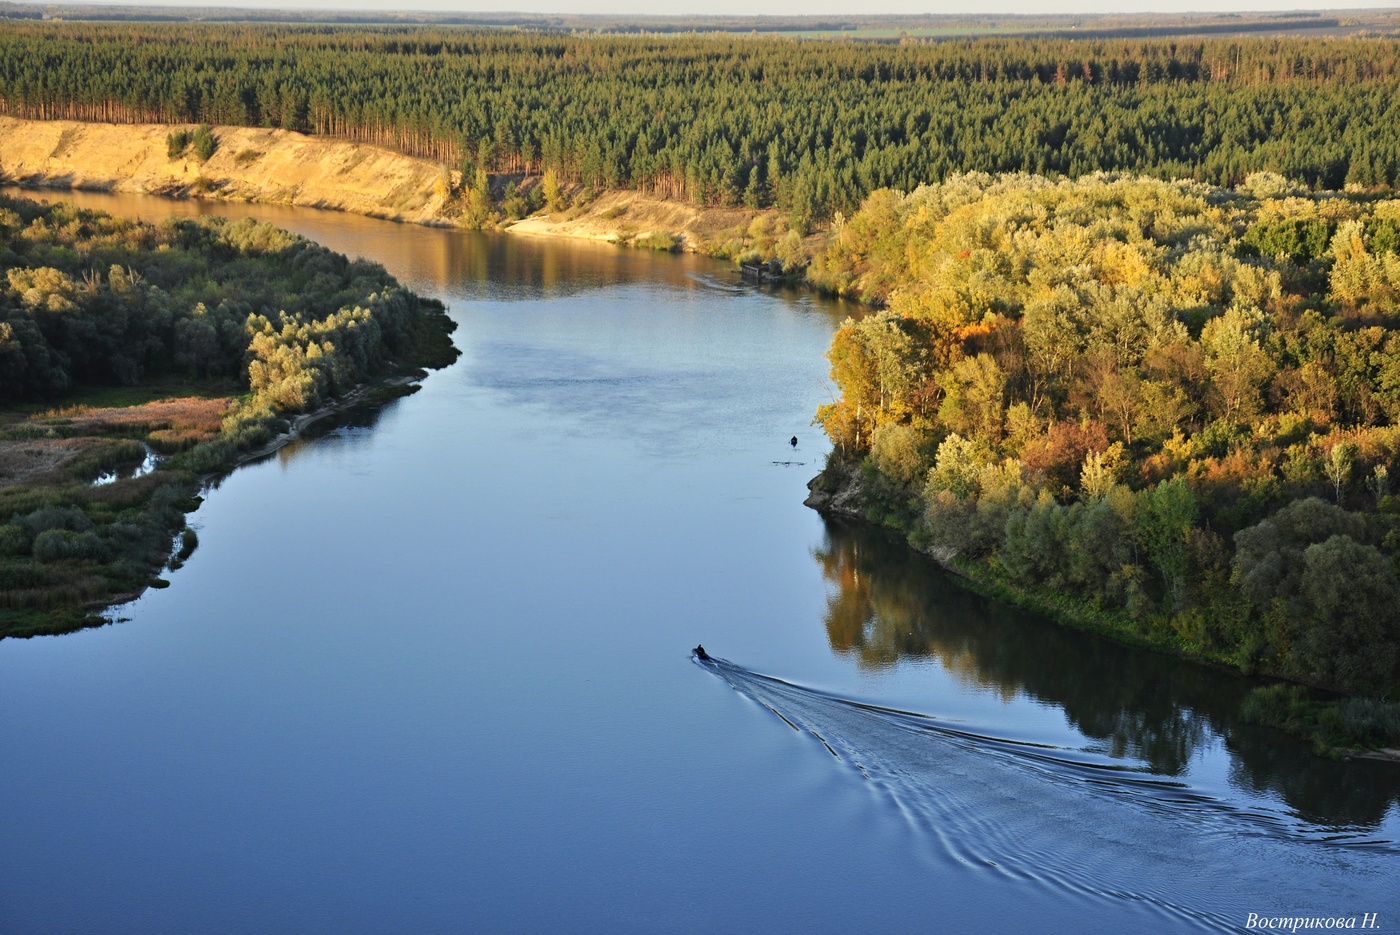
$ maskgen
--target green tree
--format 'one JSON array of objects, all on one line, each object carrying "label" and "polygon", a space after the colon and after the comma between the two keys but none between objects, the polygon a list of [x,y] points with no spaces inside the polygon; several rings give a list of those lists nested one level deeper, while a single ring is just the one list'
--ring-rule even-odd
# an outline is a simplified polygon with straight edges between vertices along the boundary
[{"label": "green tree", "polygon": [[1298,644],[1299,661],[1308,676],[1331,686],[1383,695],[1400,674],[1400,613],[1400,585],[1393,564],[1374,547],[1361,544],[1344,535],[1336,535],[1306,548],[1300,587],[1311,611]]},{"label": "green tree", "polygon": [[559,179],[553,168],[546,170],[541,181],[541,188],[546,206],[550,212],[559,212],[566,207]]},{"label": "green tree", "polygon": [[1183,477],[1158,483],[1153,489],[1141,493],[1136,533],[1149,557],[1162,576],[1168,601],[1173,608],[1182,609],[1185,605],[1188,577],[1192,567],[1186,541],[1188,531],[1194,527],[1197,517],[1197,504],[1195,496]]}]

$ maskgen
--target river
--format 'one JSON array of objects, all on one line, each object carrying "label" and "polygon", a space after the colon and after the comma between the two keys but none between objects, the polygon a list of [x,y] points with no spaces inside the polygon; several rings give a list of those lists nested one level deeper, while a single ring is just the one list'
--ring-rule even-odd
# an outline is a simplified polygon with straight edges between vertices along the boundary
[{"label": "river", "polygon": [[[1071,632],[960,591],[925,560],[874,531],[825,522],[800,502],[827,449],[810,416],[831,394],[822,353],[849,307],[743,283],[720,263],[577,242],[432,230],[303,209],[171,202],[137,196],[79,195],[83,205],[149,218],[206,211],[268,219],[348,253],[378,260],[409,286],[449,303],[463,358],[389,406],[356,412],[222,481],[192,518],[202,544],[165,588],[120,609],[121,623],[66,636],[0,642],[3,878],[0,882],[0,935],[197,933],[910,932],[1178,932],[1247,930],[1252,916],[1339,919],[1400,933],[1400,766],[1320,760],[1290,738],[1236,721],[1243,680]],[[705,666],[689,656],[699,642],[717,659]]]}]

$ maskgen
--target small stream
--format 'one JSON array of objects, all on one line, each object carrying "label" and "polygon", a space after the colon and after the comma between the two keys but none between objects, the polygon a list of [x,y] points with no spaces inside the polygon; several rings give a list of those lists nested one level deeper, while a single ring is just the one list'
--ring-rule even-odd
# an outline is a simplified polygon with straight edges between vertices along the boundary
[{"label": "small stream", "polygon": [[92,486],[103,486],[111,484],[120,479],[129,479],[143,476],[157,469],[160,463],[160,458],[153,448],[143,443],[145,453],[143,458],[140,462],[106,471],[100,474],[91,481]]}]

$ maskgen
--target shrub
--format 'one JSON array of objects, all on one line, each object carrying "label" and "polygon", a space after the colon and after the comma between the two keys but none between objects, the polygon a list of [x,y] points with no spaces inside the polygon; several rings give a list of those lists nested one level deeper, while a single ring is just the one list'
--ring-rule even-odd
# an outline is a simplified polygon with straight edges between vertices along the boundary
[{"label": "shrub", "polygon": [[1340,742],[1366,746],[1400,746],[1400,704],[1382,702],[1370,699],[1352,698],[1323,708],[1318,720],[1326,733]]},{"label": "shrub", "polygon": [[634,245],[640,248],[649,249],[667,252],[672,252],[679,249],[680,241],[677,235],[667,232],[650,232],[637,238]]},{"label": "shrub", "polygon": [[75,479],[87,481],[121,467],[137,464],[143,460],[146,454],[146,449],[140,442],[129,439],[121,439],[104,442],[87,450],[64,466],[64,473]]},{"label": "shrub", "polygon": [[191,133],[187,130],[178,130],[170,133],[167,137],[168,157],[172,159],[179,158],[189,146],[191,139]]},{"label": "shrub", "polygon": [[52,530],[63,530],[77,532],[89,531],[92,526],[90,519],[80,510],[70,507],[50,505],[38,508],[26,516],[12,521],[22,527],[32,539],[43,533]]},{"label": "shrub", "polygon": [[177,556],[178,560],[183,562],[189,558],[198,546],[198,538],[194,529],[187,528],[182,531],[181,538],[181,544]]},{"label": "shrub", "polygon": [[213,441],[202,443],[176,457],[173,461],[180,469],[196,474],[207,474],[224,470],[237,452],[235,446],[221,438]]},{"label": "shrub", "polygon": [[1360,698],[1331,701],[1314,700],[1308,690],[1300,686],[1280,683],[1253,689],[1241,705],[1241,717],[1247,723],[1260,724],[1309,735],[1320,752],[1340,746],[1376,747],[1400,745],[1400,704]]},{"label": "shrub", "polygon": [[54,576],[48,572],[29,564],[0,564],[0,590],[9,592],[50,587],[56,582]]},{"label": "shrub", "polygon": [[2,525],[0,529],[0,555],[17,555],[29,552],[30,538],[23,527],[16,525]]},{"label": "shrub", "polygon": [[1245,697],[1240,710],[1244,722],[1283,728],[1295,727],[1301,720],[1307,703],[1307,690],[1300,686],[1276,683],[1254,689]]},{"label": "shrub", "polygon": [[51,529],[43,532],[35,538],[31,553],[38,562],[49,562],[71,559],[103,561],[110,556],[110,551],[105,542],[93,532],[75,532],[64,529]]},{"label": "shrub", "polygon": [[214,153],[218,144],[212,133],[212,128],[208,125],[201,125],[194,133],[191,138],[195,151],[196,158],[201,162],[206,162]]}]

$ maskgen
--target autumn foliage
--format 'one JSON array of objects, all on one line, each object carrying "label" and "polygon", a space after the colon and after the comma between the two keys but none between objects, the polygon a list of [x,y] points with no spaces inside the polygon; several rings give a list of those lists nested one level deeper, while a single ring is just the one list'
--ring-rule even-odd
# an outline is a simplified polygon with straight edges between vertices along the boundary
[{"label": "autumn foliage", "polygon": [[[1362,193],[1307,192],[1277,176],[1258,173],[1239,189],[1106,175],[1059,182],[1031,176],[964,175],[908,193],[878,191],[833,236],[810,270],[813,281],[876,306],[841,326],[828,353],[841,396],[817,414],[835,444],[835,471],[862,469],[871,516],[901,527],[927,548],[1015,587],[1069,604],[1151,642],[1339,688],[1383,694],[1400,689],[1400,506],[1390,494],[1389,469],[1400,451],[1400,201]],[[1248,585],[1263,539],[1270,543],[1259,563],[1296,563],[1296,587],[1272,592]],[[1299,510],[1337,532],[1268,539],[1261,529]]]}]

